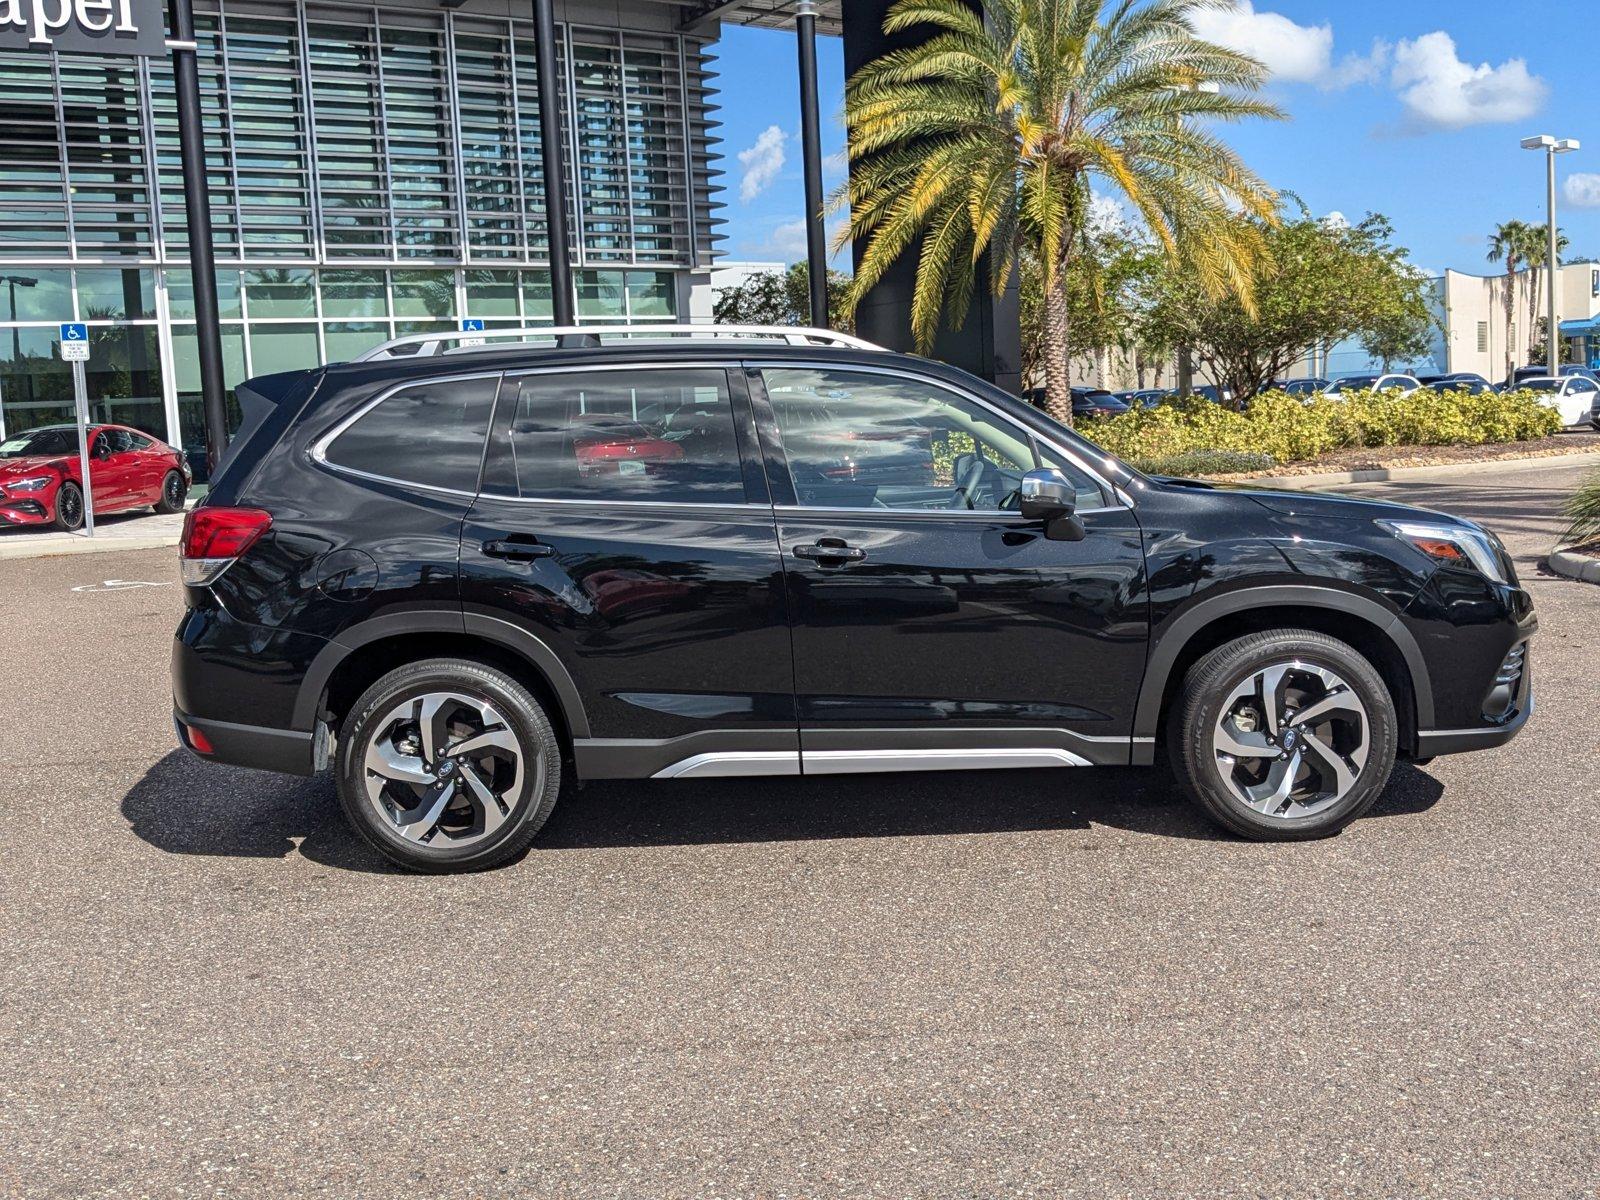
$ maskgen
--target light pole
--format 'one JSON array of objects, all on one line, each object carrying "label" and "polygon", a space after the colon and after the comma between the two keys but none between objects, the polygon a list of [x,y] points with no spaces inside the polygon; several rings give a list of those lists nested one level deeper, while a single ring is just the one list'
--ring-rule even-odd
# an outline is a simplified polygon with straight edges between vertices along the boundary
[{"label": "light pole", "polygon": [[1556,211],[1556,155],[1576,151],[1581,147],[1577,139],[1557,139],[1549,135],[1538,135],[1521,140],[1523,149],[1545,151],[1547,159],[1547,217],[1548,223],[1547,274],[1548,280],[1547,345],[1548,372],[1551,377],[1558,377],[1560,364],[1559,333],[1557,320],[1558,270],[1558,235]]}]

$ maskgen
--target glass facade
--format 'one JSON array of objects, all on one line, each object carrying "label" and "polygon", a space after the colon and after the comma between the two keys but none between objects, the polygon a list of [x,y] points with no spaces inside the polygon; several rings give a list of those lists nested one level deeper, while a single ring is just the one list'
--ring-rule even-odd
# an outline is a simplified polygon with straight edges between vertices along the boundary
[{"label": "glass facade", "polygon": [[[351,357],[390,337],[456,328],[468,316],[505,328],[551,320],[542,170],[546,141],[538,121],[532,21],[472,16],[437,8],[197,1],[199,61],[227,382]],[[172,78],[168,61],[0,52],[6,119],[0,127],[0,401],[0,434],[71,417],[70,372],[59,360],[55,324],[78,319],[91,325],[90,395],[96,418],[122,421],[184,446],[202,445],[195,329]],[[628,28],[565,24],[558,28],[563,126],[552,142],[567,161],[580,320],[670,320],[687,289],[681,275],[709,264],[713,244],[707,71],[703,45],[666,23],[673,9],[641,4],[636,22],[625,3],[596,6],[597,19]]]}]

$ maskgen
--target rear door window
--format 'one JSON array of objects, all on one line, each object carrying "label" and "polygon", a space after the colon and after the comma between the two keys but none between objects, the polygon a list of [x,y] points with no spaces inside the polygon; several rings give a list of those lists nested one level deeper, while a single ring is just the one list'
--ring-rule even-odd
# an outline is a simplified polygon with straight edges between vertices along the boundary
[{"label": "rear door window", "polygon": [[514,401],[509,428],[510,469],[485,489],[535,499],[731,504],[746,501],[732,399],[725,370],[720,368],[554,372],[507,378],[506,390]]},{"label": "rear door window", "polygon": [[358,418],[329,442],[322,457],[331,465],[390,480],[465,493],[476,493],[485,442],[499,384],[499,375],[425,381],[394,391]]}]

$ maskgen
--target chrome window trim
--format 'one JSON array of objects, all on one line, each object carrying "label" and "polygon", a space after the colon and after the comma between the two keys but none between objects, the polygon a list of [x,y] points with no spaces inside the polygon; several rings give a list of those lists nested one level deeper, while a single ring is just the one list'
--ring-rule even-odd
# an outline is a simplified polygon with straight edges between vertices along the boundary
[{"label": "chrome window trim", "polygon": [[[959,386],[940,379],[923,375],[915,369],[897,370],[876,365],[840,364],[820,364],[810,367],[791,362],[752,359],[746,358],[743,365],[763,372],[770,370],[833,370],[845,373],[872,374],[901,379],[911,378],[919,382],[951,393],[974,403],[1011,428],[1047,446],[1082,470],[1101,487],[1103,493],[1123,502],[1102,509],[1081,511],[1103,511],[1114,508],[1133,508],[1133,501],[1122,488],[1108,479],[1075,451],[1016,421],[1012,416],[981,397]],[[847,511],[877,511],[873,510],[852,509]]]},{"label": "chrome window trim", "polygon": [[452,496],[474,498],[483,495],[502,502],[635,508],[648,507],[702,511],[707,509],[754,510],[795,517],[807,514],[859,515],[871,514],[992,519],[1014,517],[1020,524],[1020,515],[1006,510],[942,510],[810,507],[728,502],[698,502],[510,496],[479,490],[468,492],[364,471],[329,460],[326,453],[331,443],[364,415],[402,390],[441,382],[496,378],[507,380],[539,375],[654,370],[711,370],[726,373],[736,369],[831,369],[901,378],[909,377],[967,399],[1023,435],[1035,439],[1073,463],[1120,503],[1078,510],[1079,516],[1134,509],[1133,498],[1086,462],[1080,454],[1017,422],[1007,413],[967,390],[917,372],[854,364],[804,366],[795,362],[763,361],[731,356],[727,359],[693,363],[662,361],[568,364],[502,369],[497,371],[440,374],[398,383],[359,407],[313,443],[307,454],[314,462],[328,470],[357,478]]},{"label": "chrome window trim", "polygon": [[[779,516],[797,518],[810,514],[859,517],[865,515],[892,517],[910,516],[934,519],[987,520],[1002,520],[1009,524],[1029,524],[1017,510],[1003,509],[986,510],[978,509],[938,509],[875,507],[859,508],[824,506],[809,507],[801,505],[774,505],[773,509]],[[1075,510],[1076,516],[1087,516],[1102,513],[1127,511],[1124,505],[1104,505],[1096,508]]]},{"label": "chrome window trim", "polygon": [[[407,380],[385,390],[342,419],[330,430],[318,437],[307,451],[308,457],[316,464],[332,472],[368,480],[445,495],[475,499],[481,490],[465,491],[365,471],[332,461],[327,456],[328,447],[355,423],[385,401],[404,390],[447,382],[461,382],[484,379],[502,380],[505,371],[493,371],[461,374],[442,374]],[[485,434],[485,447],[493,433],[494,409],[492,404],[489,426]],[[482,467],[482,456],[480,451],[480,478]]]}]

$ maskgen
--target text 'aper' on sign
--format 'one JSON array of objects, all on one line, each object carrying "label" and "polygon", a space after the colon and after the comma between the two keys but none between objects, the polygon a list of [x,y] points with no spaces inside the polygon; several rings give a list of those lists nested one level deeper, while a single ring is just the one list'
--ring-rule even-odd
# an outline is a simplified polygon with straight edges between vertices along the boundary
[{"label": "text 'aper' on sign", "polygon": [[0,0],[0,51],[27,51],[160,56],[166,54],[163,0]]}]

